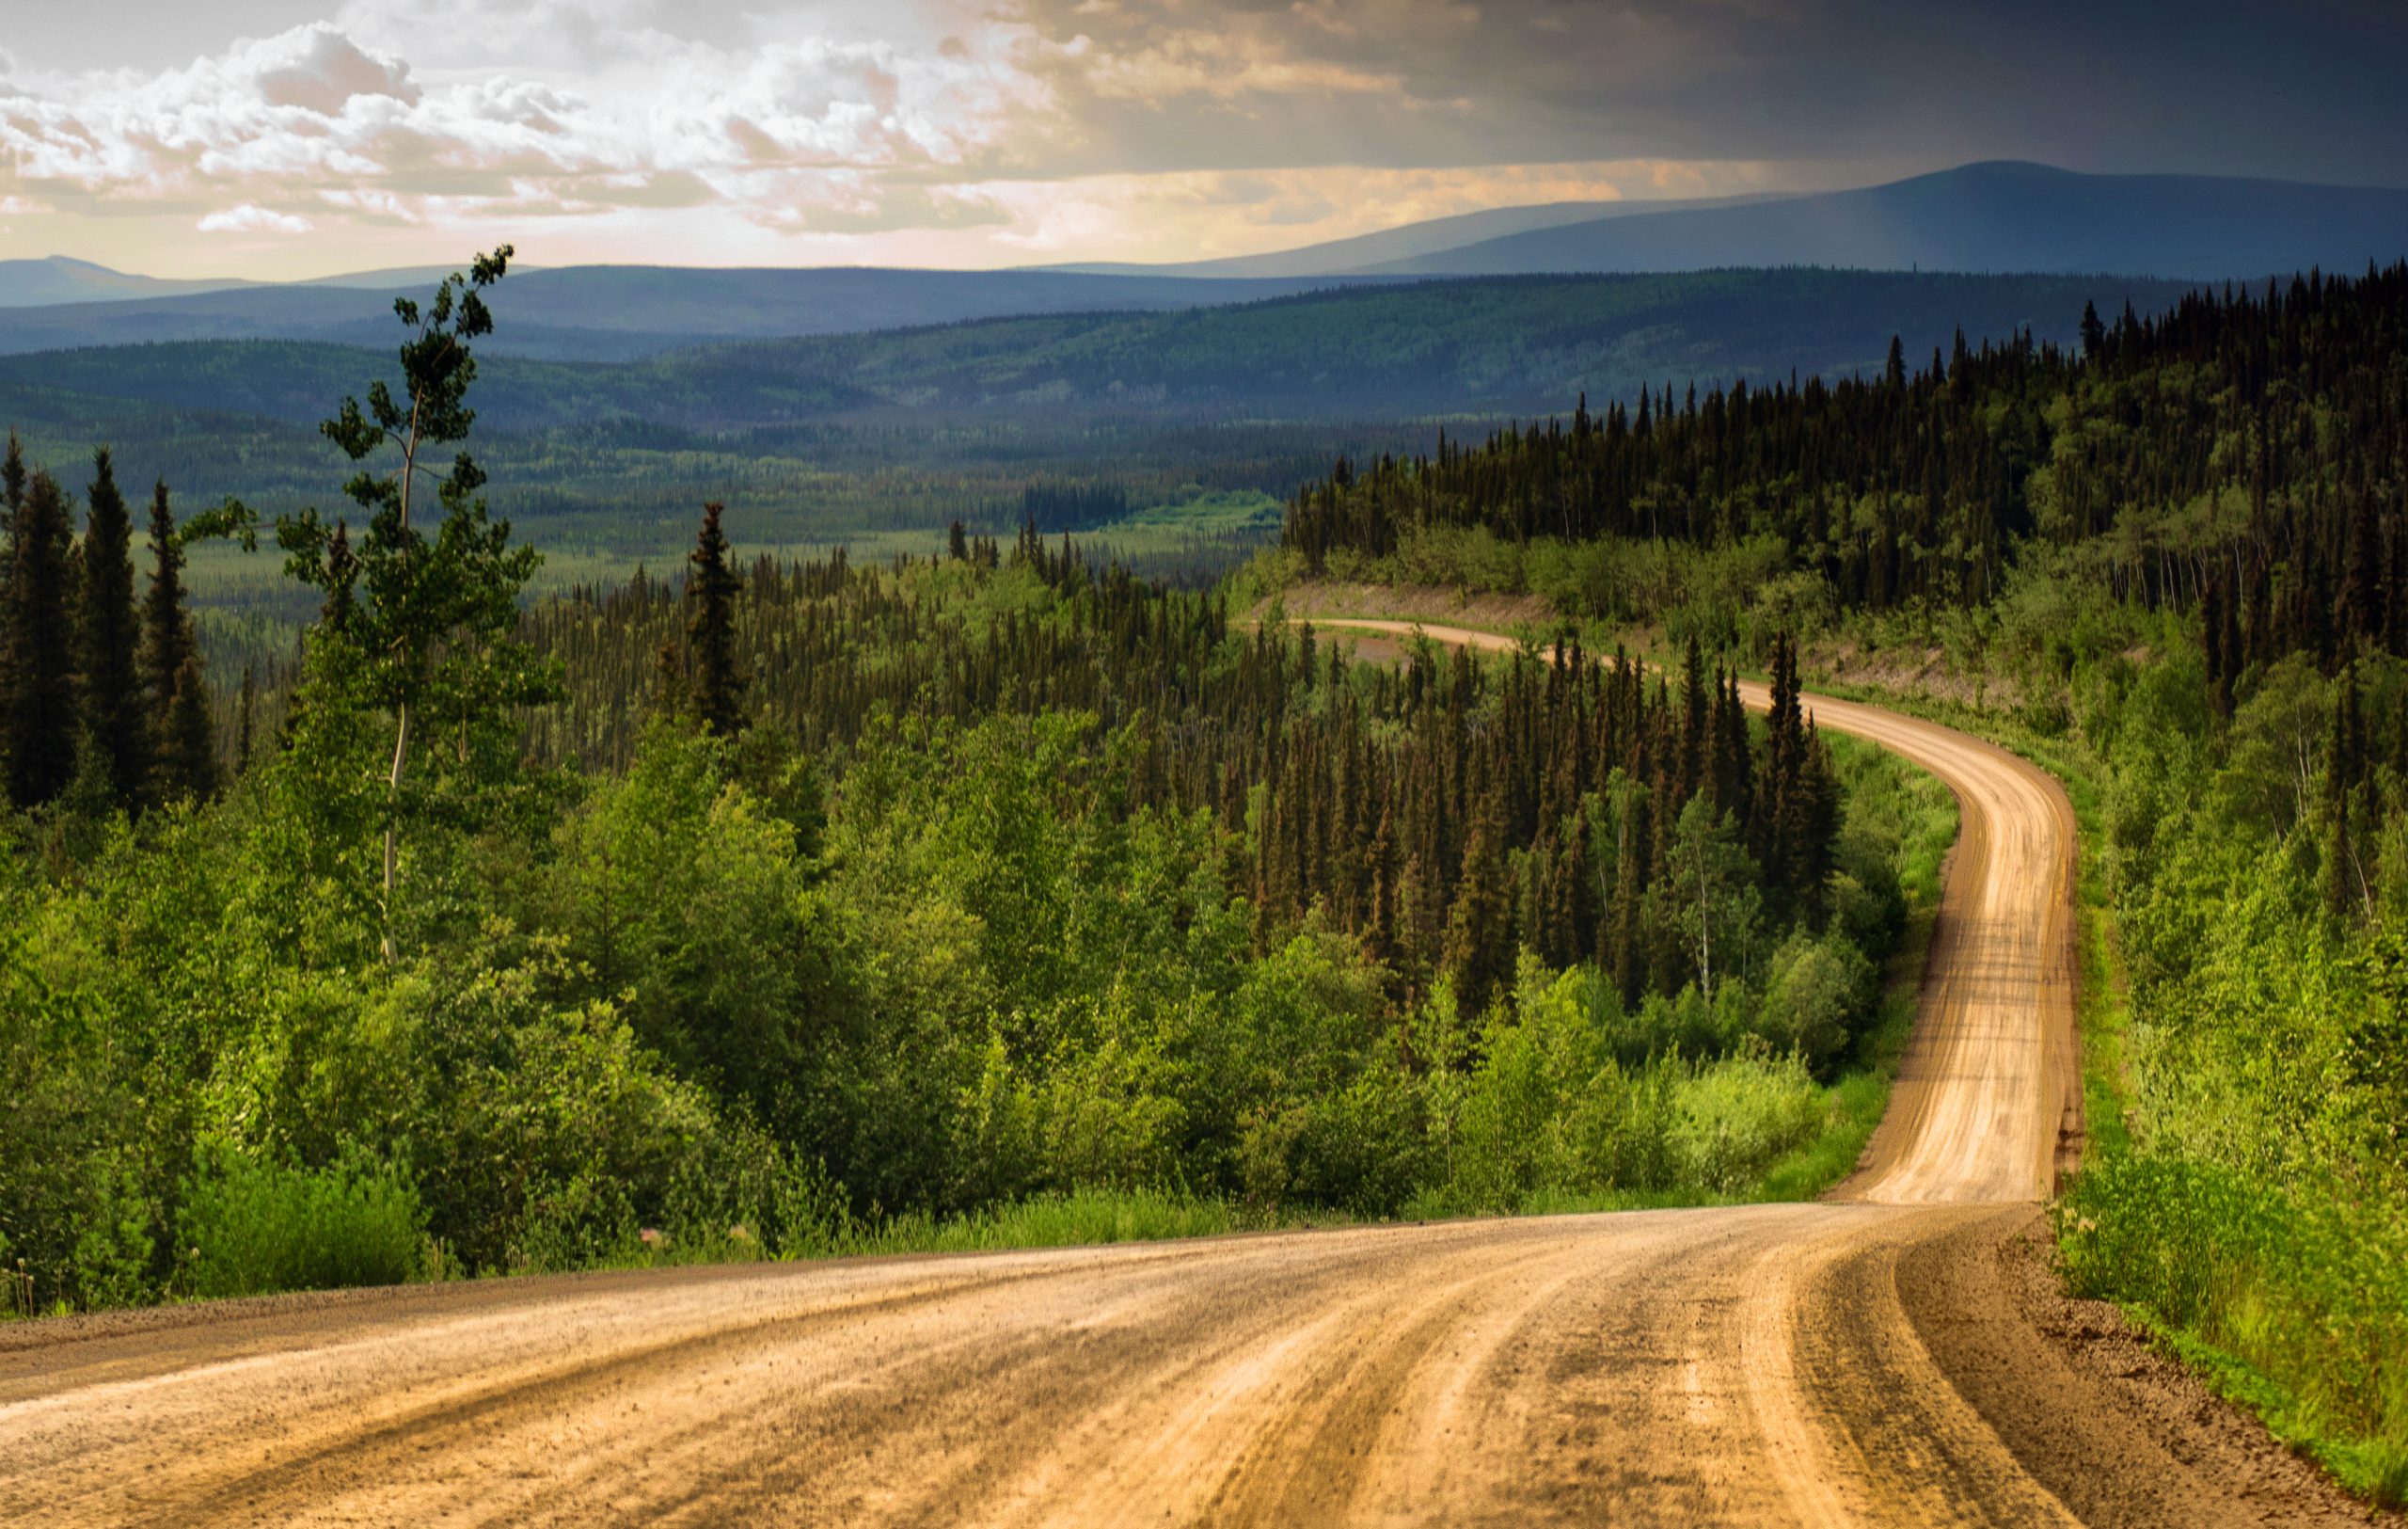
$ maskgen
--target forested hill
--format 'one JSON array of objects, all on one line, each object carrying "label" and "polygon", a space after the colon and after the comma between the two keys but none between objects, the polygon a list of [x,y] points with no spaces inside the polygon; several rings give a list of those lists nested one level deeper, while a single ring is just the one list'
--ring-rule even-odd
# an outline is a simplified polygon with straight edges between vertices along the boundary
[{"label": "forested hill", "polygon": [[2119,597],[2215,605],[2219,643],[2259,658],[2305,646],[2330,662],[2350,639],[2408,653],[2408,263],[2352,279],[2305,276],[2255,292],[2194,293],[2160,316],[2091,317],[2072,348],[2037,337],[1957,346],[1910,373],[1903,349],[1875,376],[1645,396],[1464,446],[1440,438],[1429,456],[1349,465],[1295,497],[1284,535],[1316,568],[1341,554],[1380,557],[1431,529],[1481,528],[1507,539],[1644,537],[1714,547],[1768,535],[1790,564],[1826,579],[1843,606],[1882,610],[1909,602],[1979,604],[1994,596],[2021,539],[2089,546]]},{"label": "forested hill", "polygon": [[[2105,278],[1972,277],[1790,269],[1643,277],[1509,278],[1336,290],[1271,301],[1182,311],[1026,316],[934,327],[713,345],[614,365],[487,358],[487,427],[525,431],[623,419],[708,432],[874,413],[882,418],[1006,412],[1365,418],[1548,408],[1582,390],[1602,400],[1662,383],[1831,377],[1878,370],[1893,334],[1916,348],[2028,332],[2041,342],[2070,342],[2085,302],[2154,313],[2189,290],[2180,283]],[[384,357],[326,344],[195,342],[80,349],[0,358],[0,406],[37,389],[309,422]]]}]

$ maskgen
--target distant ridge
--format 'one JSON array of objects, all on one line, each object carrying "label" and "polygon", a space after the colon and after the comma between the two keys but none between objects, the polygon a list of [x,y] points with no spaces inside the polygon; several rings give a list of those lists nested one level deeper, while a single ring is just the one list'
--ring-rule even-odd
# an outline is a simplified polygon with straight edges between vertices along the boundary
[{"label": "distant ridge", "polygon": [[2355,270],[2408,255],[2408,190],[2202,176],[2083,174],[2034,163],[1983,162],[1877,186],[1831,192],[1686,201],[1556,204],[1511,208],[1421,223],[1271,255],[1173,265],[1089,267],[1156,275],[1370,277],[1666,272],[1787,266],[1980,273],[2101,274],[2190,279],[2258,278],[2316,266]]},{"label": "distant ridge", "polygon": [[98,264],[63,256],[36,259],[0,260],[0,309],[177,296],[217,292],[251,285],[237,279],[170,280],[123,273]]},{"label": "distant ridge", "polygon": [[[969,272],[855,267],[740,269],[595,265],[515,273],[491,295],[499,328],[486,348],[495,352],[562,359],[622,360],[698,342],[862,332],[1027,314],[1109,311],[1161,311],[1282,296],[1373,279],[1207,279],[1030,271]],[[433,270],[339,278],[313,283],[202,291],[193,295],[0,308],[0,354],[175,341],[302,340],[384,345],[394,338],[389,298],[399,292],[420,295],[436,274]]]},{"label": "distant ridge", "polygon": [[1782,193],[1763,193],[1690,200],[1573,201],[1492,209],[1414,223],[1294,250],[1189,263],[1155,265],[1104,263],[1052,266],[1045,269],[1100,274],[1173,276],[1223,279],[1285,278],[1342,275],[1382,263],[1406,261],[1524,232],[1678,210],[1689,211],[1743,205],[1780,199]]},{"label": "distant ridge", "polygon": [[2408,191],[2195,176],[2083,174],[2020,162],[1992,162],[1878,186],[1732,207],[1681,210],[1522,231],[1442,251],[1358,265],[1349,275],[1478,275],[1597,271],[1649,272],[1782,265],[1988,273],[2101,273],[2192,279],[2258,278],[2317,266],[2356,270],[2408,255]]}]

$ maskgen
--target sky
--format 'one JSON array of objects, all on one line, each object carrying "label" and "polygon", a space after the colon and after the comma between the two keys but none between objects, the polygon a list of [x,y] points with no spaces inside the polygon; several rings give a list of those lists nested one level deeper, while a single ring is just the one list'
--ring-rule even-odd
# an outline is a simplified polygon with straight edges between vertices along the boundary
[{"label": "sky", "polygon": [[1654,199],[1867,184],[1979,159],[2027,158],[2083,170],[2238,174],[2360,184],[2402,184],[2408,133],[2408,7],[2392,0],[2288,0],[2283,6],[2107,0],[0,0],[0,259],[61,254],[154,276],[288,279],[446,262],[508,239],[527,263],[1009,265],[1099,260],[1179,261],[1284,248],[1478,208],[1575,199]]}]

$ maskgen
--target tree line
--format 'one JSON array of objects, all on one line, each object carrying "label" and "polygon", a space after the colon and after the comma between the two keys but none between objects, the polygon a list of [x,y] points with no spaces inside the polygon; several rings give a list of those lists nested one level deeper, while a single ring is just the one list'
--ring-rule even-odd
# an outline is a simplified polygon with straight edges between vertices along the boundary
[{"label": "tree line", "polygon": [[1963,338],[1912,372],[1896,341],[1879,376],[1640,392],[1636,404],[1506,429],[1475,445],[1440,437],[1434,454],[1340,463],[1291,498],[1283,538],[1317,572],[1340,551],[1380,558],[1430,528],[1480,528],[1507,540],[1625,538],[1715,546],[1770,536],[1789,565],[1822,576],[1843,609],[1882,611],[1915,602],[1977,606],[1995,597],[2024,542],[2085,547],[2116,597],[2189,609],[2213,600],[2217,664],[2306,647],[2331,664],[2346,638],[2400,652],[2408,551],[2401,496],[2408,456],[2408,384],[2397,361],[2408,320],[2408,263],[2350,279],[2311,272],[2261,289],[2196,290],[2158,316],[2084,314],[2078,351],[2035,341],[2028,332],[1972,348]]},{"label": "tree line", "polygon": [[0,502],[9,532],[8,557],[0,577],[0,745],[8,800],[21,810],[43,808],[71,796],[88,809],[140,812],[164,804],[207,798],[218,786],[219,763],[209,696],[182,581],[186,548],[194,538],[233,529],[219,514],[179,526],[165,482],[155,484],[149,513],[149,583],[137,599],[131,515],[106,447],[95,452],[80,536],[71,497],[48,470],[28,465],[13,433],[0,466]]}]

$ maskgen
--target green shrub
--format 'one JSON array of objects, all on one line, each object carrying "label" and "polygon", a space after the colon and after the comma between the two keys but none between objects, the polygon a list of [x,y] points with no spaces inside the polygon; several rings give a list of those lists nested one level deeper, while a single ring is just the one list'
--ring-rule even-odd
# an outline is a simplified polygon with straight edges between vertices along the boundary
[{"label": "green shrub", "polygon": [[313,1171],[217,1152],[184,1184],[179,1228],[183,1255],[182,1286],[190,1295],[210,1298],[403,1282],[419,1274],[425,1266],[424,1217],[414,1187],[388,1167],[353,1157]]},{"label": "green shrub", "polygon": [[1809,1139],[1826,1125],[1832,1107],[1799,1059],[1740,1056],[1703,1067],[1675,1088],[1676,1113],[1671,1132],[1677,1170],[1684,1185],[1711,1192],[1735,1193],[1749,1189],[1773,1161]]}]

